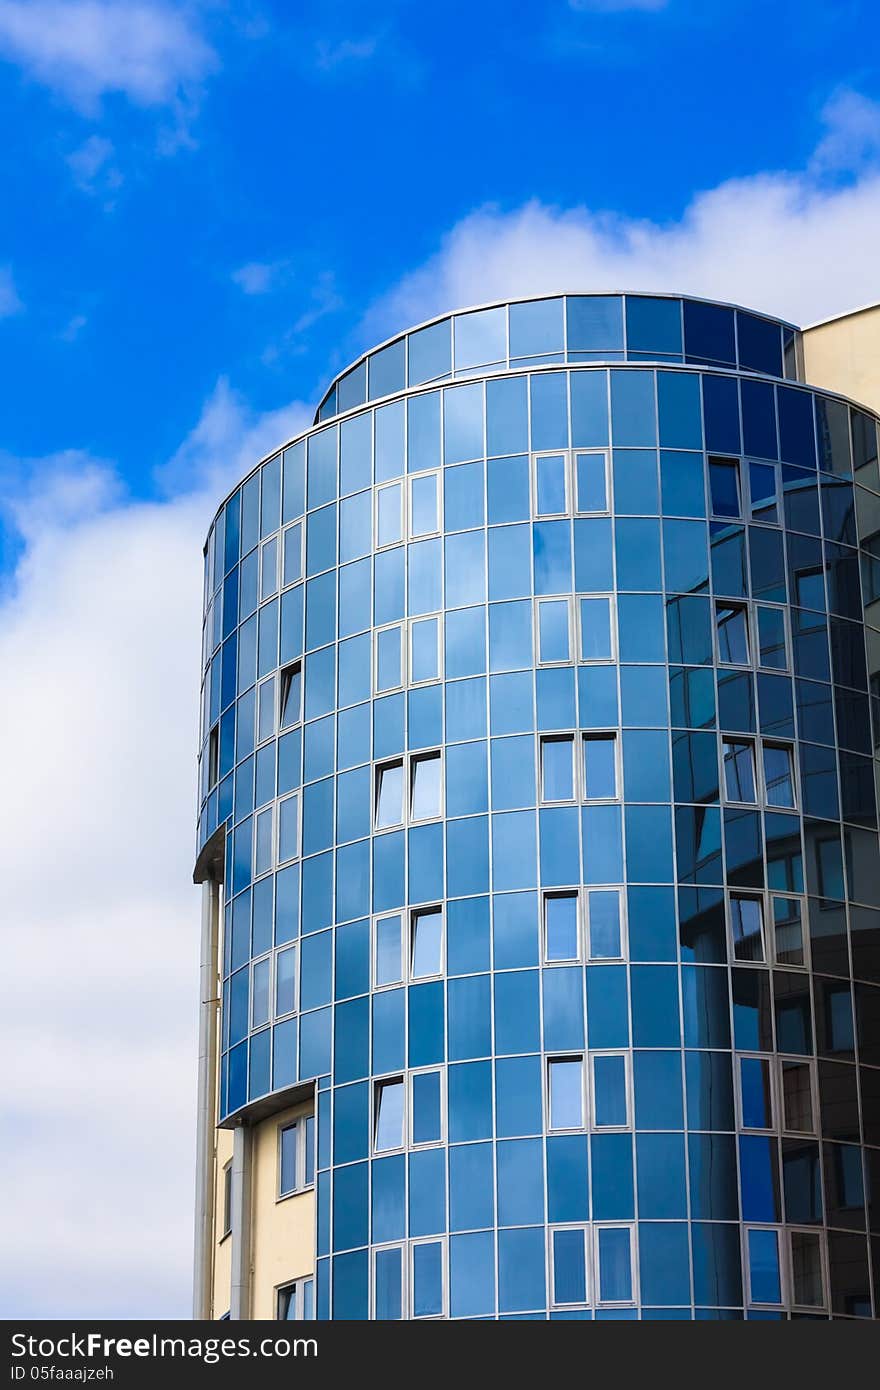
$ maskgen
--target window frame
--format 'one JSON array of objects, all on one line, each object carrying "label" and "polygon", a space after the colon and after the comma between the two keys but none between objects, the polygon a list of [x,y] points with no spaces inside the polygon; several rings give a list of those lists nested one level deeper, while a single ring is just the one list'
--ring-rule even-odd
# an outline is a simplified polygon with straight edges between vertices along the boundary
[{"label": "window frame", "polygon": [[376,1320],[377,1304],[376,1269],[378,1255],[383,1252],[394,1250],[400,1251],[401,1259],[401,1297],[399,1317],[395,1319],[387,1319],[393,1321],[407,1319],[409,1308],[408,1288],[409,1284],[409,1276],[408,1241],[383,1242],[372,1246],[370,1254],[370,1312],[372,1320]]},{"label": "window frame", "polygon": [[[421,825],[442,819],[445,811],[444,762],[442,747],[411,752],[407,755],[408,769],[408,777],[406,793],[406,824],[411,825]],[[416,815],[414,811],[414,799],[417,771],[419,764],[436,763],[438,768],[438,807],[426,815]]]},{"label": "window frame", "polygon": [[[585,931],[584,916],[580,889],[576,887],[566,888],[554,888],[541,890],[541,937],[542,965],[550,968],[580,963],[584,961]],[[547,913],[547,904],[552,899],[574,900],[575,906],[576,936],[576,955],[568,957],[552,958],[548,955]]]},{"label": "window frame", "polygon": [[[795,745],[793,740],[776,739],[772,738],[761,738],[761,758],[760,771],[762,799],[763,806],[772,811],[797,811],[801,808],[797,775],[797,760],[795,756]],[[765,755],[768,749],[784,751],[787,755],[792,798],[791,805],[769,802]]]},{"label": "window frame", "polygon": [[[299,1002],[299,939],[277,948],[273,952],[272,986],[271,991],[272,1016],[273,1020],[286,1018],[298,1012]],[[291,953],[294,957],[293,964],[293,1004],[291,1008],[283,1011],[279,1011],[278,1004],[278,961],[281,956]]]},{"label": "window frame", "polygon": [[[407,1294],[406,1303],[409,1319],[422,1321],[447,1319],[449,1315],[449,1274],[448,1241],[446,1236],[433,1235],[411,1239],[407,1242],[409,1248],[406,1263],[406,1282]],[[414,1309],[415,1289],[414,1264],[414,1251],[417,1246],[436,1244],[441,1247],[441,1309],[439,1313],[416,1316]]]},{"label": "window frame", "polygon": [[[405,543],[407,536],[407,526],[406,505],[408,489],[406,477],[400,477],[393,479],[389,479],[375,485],[373,489],[373,529],[374,551],[379,552],[388,550]],[[380,521],[381,495],[396,489],[398,493],[398,534],[394,539],[384,541],[380,540]]]},{"label": "window frame", "polygon": [[[280,536],[276,533],[263,540],[260,545],[259,576],[258,592],[260,604],[272,599],[279,592],[280,586],[279,579],[281,549],[279,542]],[[275,552],[274,580],[270,574],[268,577],[273,586],[269,590],[265,589],[267,563],[266,556],[273,548]]]},{"label": "window frame", "polygon": [[[740,456],[730,456],[714,453],[707,453],[707,492],[709,504],[709,517],[729,525],[744,524],[744,494],[742,460]],[[739,509],[735,516],[716,511],[714,507],[714,500],[712,488],[712,464],[732,468],[735,474],[738,505]]]},{"label": "window frame", "polygon": [[[276,800],[274,804],[277,808],[277,815],[275,819],[275,864],[277,868],[302,858],[302,812],[301,789],[297,788],[290,793]],[[297,814],[296,841],[295,850],[293,854],[282,857],[281,848],[281,837],[282,807],[294,800],[297,804]]]},{"label": "window frame", "polygon": [[[407,657],[407,623],[403,620],[398,620],[392,623],[384,624],[374,628],[372,634],[372,648],[373,666],[371,686],[373,699],[405,688],[408,682]],[[398,635],[399,663],[399,678],[397,682],[386,686],[380,686],[380,657],[379,650],[380,638],[396,630]]]},{"label": "window frame", "polygon": [[[444,680],[444,630],[443,615],[440,611],[411,617],[406,620],[405,665],[405,685],[411,688],[421,688]],[[413,632],[416,627],[424,625],[430,622],[434,622],[436,633],[436,657],[437,675],[423,678],[414,677],[413,642]]]},{"label": "window frame", "polygon": [[221,1244],[232,1233],[233,1197],[233,1158],[229,1158],[223,1165],[221,1171],[221,1193],[222,1197],[221,1208],[221,1231],[219,1240]]},{"label": "window frame", "polygon": [[[619,804],[622,799],[622,785],[623,781],[622,768],[621,740],[616,729],[601,729],[599,730],[578,730],[580,746],[575,772],[577,797],[578,802],[591,805],[604,804]],[[587,743],[609,742],[613,744],[613,760],[615,787],[613,795],[609,796],[588,797],[587,793],[585,761],[585,750]]]},{"label": "window frame", "polygon": [[[406,1148],[417,1151],[445,1146],[447,1140],[447,1123],[446,1066],[434,1064],[407,1070],[406,1121]],[[435,1139],[417,1141],[414,1137],[413,1127],[415,1116],[414,1081],[417,1076],[430,1074],[435,1072],[439,1077],[439,1136]]]},{"label": "window frame", "polygon": [[[546,1057],[544,1067],[545,1089],[546,1097],[545,1104],[546,1130],[548,1134],[567,1133],[581,1133],[589,1130],[589,1104],[587,1076],[587,1055],[585,1051],[575,1052],[569,1053],[555,1053]],[[557,1064],[569,1065],[580,1063],[580,1102],[581,1112],[579,1124],[559,1126],[553,1124],[553,1103],[552,1068]]]},{"label": "window frame", "polygon": [[[588,1090],[590,1131],[598,1133],[624,1133],[633,1131],[634,1105],[631,1053],[625,1049],[606,1049],[589,1051],[589,1076],[587,1084]],[[596,1106],[597,1089],[595,1074],[595,1059],[603,1057],[622,1058],[624,1063],[625,1104],[626,1118],[622,1124],[600,1124],[597,1119]]]},{"label": "window frame", "polygon": [[[314,1288],[315,1278],[314,1274],[308,1274],[275,1286],[275,1321],[303,1321],[316,1319],[305,1319],[305,1292],[307,1284],[311,1286],[312,1307],[314,1312]],[[293,1293],[292,1298],[296,1315],[293,1319],[281,1317],[281,1307],[282,1299],[291,1289]]]},{"label": "window frame", "polygon": [[[548,1303],[551,1309],[568,1309],[592,1306],[593,1281],[591,1223],[548,1223],[547,1235]],[[560,1231],[579,1231],[582,1235],[584,1251],[585,1297],[583,1301],[557,1301],[556,1294],[555,1234]]]},{"label": "window frame", "polygon": [[[405,941],[404,925],[406,916],[405,908],[373,915],[371,922],[371,945],[372,989],[377,990],[395,988],[406,982]],[[378,978],[378,965],[379,953],[378,930],[380,922],[397,918],[399,925],[399,975],[397,979],[381,982]]]},{"label": "window frame", "polygon": [[[373,761],[372,766],[372,834],[381,834],[409,826],[436,823],[442,820],[445,814],[445,762],[442,744]],[[439,808],[425,816],[413,815],[413,795],[416,764],[435,761],[439,763]],[[394,768],[401,768],[401,807],[402,819],[380,825],[378,821],[381,781],[383,773]]]},{"label": "window frame", "polygon": [[[405,978],[407,982],[414,983],[442,978],[445,973],[446,947],[446,917],[444,901],[439,903],[421,904],[409,908],[408,916],[409,938],[408,942]],[[438,971],[416,975],[415,970],[416,922],[420,917],[440,917],[440,957]]]},{"label": "window frame", "polygon": [[[417,541],[444,534],[443,487],[443,469],[437,468],[410,473],[406,479],[406,510],[404,539],[408,541]],[[413,494],[415,483],[433,478],[434,483],[437,525],[432,529],[425,531],[416,531],[413,522],[414,513]]]},{"label": "window frame", "polygon": [[[584,948],[586,961],[593,963],[626,961],[628,957],[628,939],[627,894],[625,888],[618,885],[592,885],[584,886],[583,896]],[[591,910],[590,905],[591,895],[600,892],[614,892],[618,899],[620,936],[620,953],[614,956],[596,955],[593,951]]]},{"label": "window frame", "polygon": [[[573,631],[573,606],[572,595],[542,595],[533,597],[533,649],[536,668],[553,668],[566,667],[572,664],[573,639],[576,635]],[[542,606],[551,604],[564,604],[566,608],[568,654],[563,658],[546,659],[541,656],[541,622],[540,611]]]},{"label": "window frame", "polygon": [[[750,619],[750,608],[748,600],[715,598],[713,605],[713,643],[716,665],[724,668],[743,671],[754,668],[753,657],[754,643]],[[719,614],[722,609],[742,614],[744,618],[747,650],[745,661],[733,661],[722,655],[721,642],[721,626],[719,622]]]},{"label": "window frame", "polygon": [[[305,518],[304,516],[283,527],[279,534],[280,543],[279,548],[280,587],[281,591],[295,584],[304,582],[305,574]],[[287,555],[287,535],[297,528],[299,529],[299,574],[288,580],[286,559]]]},{"label": "window frame", "polygon": [[[291,1119],[277,1123],[275,1200],[276,1204],[315,1188],[316,1156],[313,1150],[312,1177],[308,1182],[307,1146],[309,1141],[307,1121],[312,1120],[312,1139],[313,1149],[316,1142],[315,1109],[303,1111]],[[283,1136],[291,1131],[295,1132],[294,1147],[294,1186],[286,1190],[282,1189],[283,1177],[282,1163],[284,1142]]]},{"label": "window frame", "polygon": [[[372,1088],[372,1114],[370,1156],[376,1156],[404,1152],[407,1148],[407,1139],[409,1127],[408,1114],[408,1088],[406,1080],[406,1071],[403,1070],[374,1078]],[[399,1143],[380,1148],[377,1143],[381,1104],[380,1098],[382,1091],[393,1086],[400,1086],[402,1102],[401,1127],[401,1138]]]},{"label": "window frame", "polygon": [[[570,468],[573,512],[575,516],[609,516],[613,509],[612,500],[612,474],[610,450],[606,448],[572,448],[570,452],[571,460]],[[603,461],[605,488],[605,507],[598,509],[581,507],[578,492],[578,459],[582,456],[601,457]]]},{"label": "window frame", "polygon": [[[758,741],[755,736],[723,733],[720,736],[720,761],[722,801],[724,805],[753,808],[762,805],[761,796],[761,787],[756,745]],[[752,772],[752,782],[755,794],[754,799],[749,801],[735,798],[730,795],[728,789],[726,749],[730,745],[749,748]]]},{"label": "window frame", "polygon": [[[769,1054],[749,1050],[735,1052],[736,1064],[734,1071],[734,1085],[737,1127],[738,1132],[763,1136],[774,1135],[779,1132],[780,1111],[776,1070],[773,1057]],[[759,1128],[745,1123],[743,1103],[742,1068],[743,1061],[759,1061],[766,1066],[769,1079],[771,1122],[769,1126]]]},{"label": "window frame", "polygon": [[[533,451],[530,455],[531,495],[532,518],[536,521],[571,518],[573,507],[573,486],[571,454],[567,448]],[[562,458],[565,501],[564,510],[544,512],[539,511],[539,493],[538,472],[540,461]]]},{"label": "window frame", "polygon": [[[762,601],[754,601],[754,641],[755,669],[758,671],[784,673],[792,673],[792,665],[790,628],[786,606]],[[773,666],[764,664],[761,657],[760,615],[764,610],[781,614],[782,626],[784,666]]]},{"label": "window frame", "polygon": [[[592,666],[607,666],[617,662],[616,593],[600,593],[580,594],[575,595],[577,639],[578,643],[577,654],[577,663]],[[610,655],[601,657],[587,656],[584,652],[583,612],[582,604],[597,602],[607,601],[609,620]]]},{"label": "window frame", "polygon": [[[767,921],[765,894],[763,890],[733,889],[726,888],[725,893],[725,910],[728,932],[728,947],[730,963],[732,967],[747,966],[768,967],[773,964],[768,954]],[[761,918],[761,958],[749,960],[736,955],[732,901],[743,901],[758,902]]]},{"label": "window frame", "polygon": [[[829,1312],[829,1278],[827,1232],[823,1226],[806,1226],[802,1224],[768,1223],[743,1223],[741,1231],[744,1299],[746,1308],[763,1308],[782,1309],[787,1312],[820,1314]],[[761,1302],[752,1297],[751,1264],[749,1256],[749,1236],[751,1231],[774,1232],[776,1236],[779,1268],[780,1301],[776,1303]],[[818,1242],[820,1275],[822,1287],[822,1302],[818,1304],[804,1304],[795,1302],[795,1289],[793,1239],[794,1235],[806,1235]]]},{"label": "window frame", "polygon": [[[537,737],[538,773],[536,784],[539,792],[538,805],[571,805],[577,802],[579,789],[575,751],[576,736],[574,732],[553,732],[551,733],[539,733]],[[551,744],[568,744],[570,756],[571,792],[569,796],[554,798],[545,796],[544,786],[545,746]]]},{"label": "window frame", "polygon": [[[618,1221],[593,1222],[594,1280],[593,1286],[595,1291],[594,1306],[598,1308],[616,1307],[621,1308],[638,1306],[639,1297],[638,1243],[635,1238],[635,1223]],[[629,1235],[631,1295],[629,1299],[621,1300],[601,1299],[600,1231],[609,1229],[625,1229]]]},{"label": "window frame", "polygon": [[[279,668],[278,675],[278,704],[276,722],[276,730],[279,735],[303,724],[304,680],[304,670],[302,658],[298,658]],[[294,676],[299,676],[299,686],[298,711],[295,718],[283,723],[286,706]]]}]

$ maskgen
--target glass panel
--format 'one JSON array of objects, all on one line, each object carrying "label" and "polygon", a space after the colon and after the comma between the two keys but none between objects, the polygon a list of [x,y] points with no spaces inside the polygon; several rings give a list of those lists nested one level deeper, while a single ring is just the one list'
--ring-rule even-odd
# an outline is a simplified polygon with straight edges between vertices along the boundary
[{"label": "glass panel", "polygon": [[815,1133],[811,1079],[811,1069],[808,1063],[782,1060],[780,1066],[782,1097],[783,1125],[785,1130],[796,1133]]},{"label": "glass panel", "polygon": [[285,586],[302,578],[302,526],[300,522],[285,530],[283,540],[283,582]]},{"label": "glass panel", "polygon": [[602,512],[608,509],[606,471],[606,455],[601,453],[578,453],[575,457],[577,500],[577,511],[582,512]]},{"label": "glass panel", "polygon": [[600,1228],[598,1230],[599,1298],[600,1302],[625,1302],[632,1299],[631,1243],[629,1230],[625,1228]]},{"label": "glass panel", "polygon": [[801,965],[805,963],[803,922],[800,900],[778,896],[774,896],[771,902],[774,931],[776,960],[778,964]]},{"label": "glass panel", "polygon": [[617,794],[616,753],[616,740],[612,737],[584,737],[583,742],[584,794],[586,800],[614,798]]},{"label": "glass panel", "polygon": [[773,1114],[770,1063],[768,1059],[747,1057],[740,1060],[742,1126],[748,1129],[773,1129]]},{"label": "glass panel", "polygon": [[438,508],[438,478],[436,474],[415,476],[410,482],[411,492],[411,535],[416,536],[432,533],[437,530],[439,525]]},{"label": "glass panel", "polygon": [[413,915],[412,938],[412,958],[411,971],[413,979],[440,974],[442,970],[442,953],[443,917],[440,909],[427,912],[418,912]]},{"label": "glass panel", "polygon": [[376,823],[378,828],[399,824],[403,821],[403,768],[401,762],[378,769],[378,778]]},{"label": "glass panel", "polygon": [[296,948],[278,952],[276,959],[275,1012],[278,1016],[291,1012],[295,1009],[296,957]]},{"label": "glass panel", "polygon": [[402,627],[397,626],[377,632],[376,642],[377,648],[377,668],[376,689],[381,692],[398,687],[402,684]]},{"label": "glass panel", "polygon": [[747,619],[747,610],[742,607],[719,605],[716,610],[716,623],[718,638],[719,661],[729,664],[744,665],[749,664],[749,649]]},{"label": "glass panel", "polygon": [[[309,1186],[314,1183],[315,1175],[315,1115],[307,1115],[301,1122],[303,1129],[302,1135],[304,1150],[304,1185]],[[312,1317],[309,1312],[303,1316]]]},{"label": "glass panel", "polygon": [[252,1026],[257,1027],[268,1021],[270,1008],[270,960],[258,961],[253,967],[252,980]]},{"label": "glass panel", "polygon": [[547,961],[575,960],[578,956],[578,902],[577,895],[573,893],[561,895],[548,895],[545,899],[545,957]]},{"label": "glass panel", "polygon": [[778,524],[778,513],[776,497],[776,470],[771,466],[751,462],[749,466],[749,476],[751,503],[751,517],[755,520],[774,524]]},{"label": "glass panel", "polygon": [[375,1320],[398,1320],[402,1318],[402,1250],[398,1248],[377,1250],[375,1256]]},{"label": "glass panel", "polygon": [[401,915],[394,915],[378,920],[376,924],[376,985],[382,985],[399,982],[402,978]]},{"label": "glass panel", "polygon": [[411,670],[410,674],[412,682],[418,682],[436,679],[439,674],[438,648],[439,640],[439,621],[436,617],[413,623],[411,630]]},{"label": "glass panel", "polygon": [[567,510],[566,481],[566,460],[563,454],[537,457],[535,464],[536,474],[536,513],[540,516],[565,514]]},{"label": "glass panel", "polygon": [[404,1093],[403,1080],[396,1080],[377,1084],[376,1097],[375,1148],[379,1151],[401,1147],[403,1142]]},{"label": "glass panel", "polygon": [[595,959],[615,959],[621,957],[620,897],[618,891],[598,890],[588,893],[588,906],[590,949],[590,956]]},{"label": "glass panel", "polygon": [[760,606],[757,609],[757,627],[759,658],[759,665],[765,668],[783,670],[788,668],[785,633],[785,610]]},{"label": "glass panel", "polygon": [[581,658],[586,661],[610,660],[612,656],[611,617],[611,598],[598,598],[585,598],[580,600],[581,642]]},{"label": "glass panel", "polygon": [[413,1317],[441,1316],[443,1309],[443,1290],[442,1247],[439,1241],[415,1245],[412,1250],[413,1266]]},{"label": "glass panel", "polygon": [[401,515],[402,511],[402,484],[396,484],[390,487],[380,489],[377,494],[377,545],[382,546],[400,541],[402,537]]},{"label": "glass panel", "polygon": [[439,816],[441,807],[441,761],[439,753],[428,757],[422,757],[412,760],[411,817],[415,820]]},{"label": "glass panel", "polygon": [[570,659],[569,638],[568,604],[565,599],[560,601],[540,602],[539,607],[539,659],[543,662],[566,662]]},{"label": "glass panel", "polygon": [[594,1123],[598,1127],[620,1127],[628,1124],[628,1113],[625,1056],[594,1056],[593,1061],[593,1084]]},{"label": "glass panel", "polygon": [[778,807],[793,808],[795,804],[792,769],[791,750],[783,746],[765,744],[763,748],[763,757],[766,800],[768,805]]},{"label": "glass panel", "polygon": [[763,936],[763,913],[762,902],[760,898],[741,895],[731,895],[730,902],[731,928],[735,959],[742,961],[761,961],[765,959]]},{"label": "glass panel", "polygon": [[776,1304],[781,1303],[781,1291],[778,1243],[778,1233],[773,1230],[760,1230],[750,1229],[748,1233],[749,1284],[751,1303]]},{"label": "glass panel", "polygon": [[791,1244],[792,1288],[792,1301],[797,1307],[822,1307],[825,1303],[821,1248],[821,1239],[818,1233],[793,1230],[790,1234]]},{"label": "glass panel", "polygon": [[572,800],[574,795],[573,760],[573,738],[543,739],[541,743],[541,790],[542,800],[549,801]]},{"label": "glass panel", "polygon": [[296,1125],[291,1125],[282,1129],[280,1139],[280,1170],[279,1191],[282,1196],[293,1191],[297,1188],[297,1147],[298,1129]]},{"label": "glass panel", "polygon": [[726,796],[729,801],[755,803],[757,799],[755,782],[754,749],[752,743],[729,740],[723,740],[723,758]]},{"label": "glass panel", "polygon": [[585,1232],[581,1229],[562,1229],[553,1232],[553,1301],[556,1305],[585,1303],[587,1297],[586,1286]]},{"label": "glass panel", "polygon": [[281,729],[286,728],[298,722],[301,716],[301,697],[302,685],[300,664],[296,665],[281,671]]},{"label": "glass panel", "polygon": [[583,1060],[579,1058],[554,1061],[549,1062],[550,1124],[551,1129],[581,1128],[583,1124]]},{"label": "glass panel", "polygon": [[738,518],[741,514],[739,478],[739,464],[732,460],[711,459],[709,465],[710,486],[712,513],[716,516]]},{"label": "glass panel", "polygon": [[412,1143],[417,1144],[435,1142],[441,1139],[441,1080],[439,1070],[412,1075]]}]

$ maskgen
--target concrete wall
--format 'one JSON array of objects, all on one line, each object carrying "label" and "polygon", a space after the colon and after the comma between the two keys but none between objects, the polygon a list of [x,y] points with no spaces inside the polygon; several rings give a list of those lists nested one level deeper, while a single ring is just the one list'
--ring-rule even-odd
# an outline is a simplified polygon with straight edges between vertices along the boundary
[{"label": "concrete wall", "polygon": [[826,388],[848,396],[880,413],[880,303],[804,330],[803,345],[806,382],[813,386]]}]

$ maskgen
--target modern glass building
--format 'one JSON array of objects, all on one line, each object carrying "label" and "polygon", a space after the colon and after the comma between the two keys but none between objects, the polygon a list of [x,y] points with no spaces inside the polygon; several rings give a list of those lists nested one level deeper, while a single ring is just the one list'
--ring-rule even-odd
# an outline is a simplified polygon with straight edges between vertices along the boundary
[{"label": "modern glass building", "polygon": [[197,878],[204,886],[196,1315],[215,1318],[748,1319],[876,1317],[880,1295],[880,884],[875,757],[880,739],[880,486],[877,418],[865,407],[805,384],[805,340],[794,326],[731,306],[667,295],[568,295],[493,305],[436,319],[373,350],[331,384],[311,429],[258,464],[221,506],[207,537]]}]

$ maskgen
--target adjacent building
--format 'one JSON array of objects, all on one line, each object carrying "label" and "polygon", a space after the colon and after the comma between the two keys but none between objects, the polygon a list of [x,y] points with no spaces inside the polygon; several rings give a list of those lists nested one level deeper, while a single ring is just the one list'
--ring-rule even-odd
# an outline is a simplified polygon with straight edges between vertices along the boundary
[{"label": "adjacent building", "polygon": [[880,1298],[880,862],[877,809],[880,696],[880,310],[877,306],[804,330],[743,308],[666,295],[568,295],[498,304],[437,318],[369,352],[332,383],[309,430],[260,462],[219,508],[206,542],[197,882],[204,884],[195,1316],[275,1319],[695,1319],[875,1318]]}]

